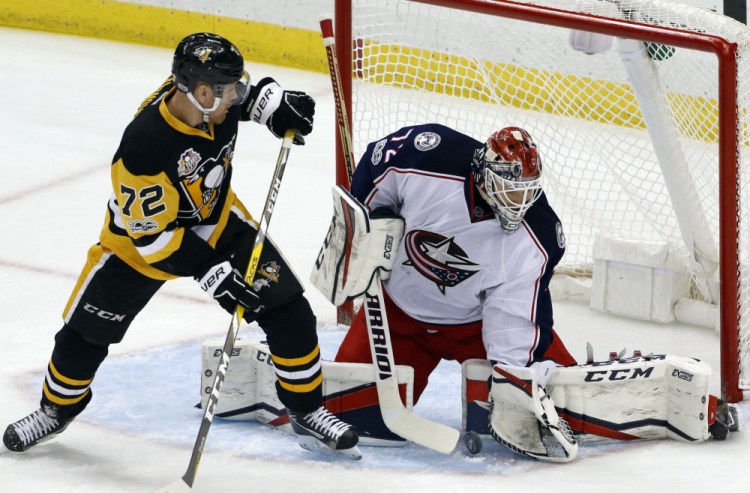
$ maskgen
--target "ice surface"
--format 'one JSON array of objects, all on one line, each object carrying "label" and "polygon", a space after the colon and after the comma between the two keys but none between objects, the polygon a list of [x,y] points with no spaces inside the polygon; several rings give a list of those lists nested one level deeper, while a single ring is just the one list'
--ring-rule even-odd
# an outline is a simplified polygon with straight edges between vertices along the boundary
[{"label": "ice surface", "polygon": [[[63,310],[90,245],[97,241],[110,188],[108,169],[122,131],[140,103],[167,76],[172,58],[169,50],[29,31],[0,28],[0,92],[3,96],[0,143],[3,184],[0,194],[0,306],[3,314],[0,323],[0,428],[37,408],[42,379]],[[486,440],[483,453],[472,458],[461,446],[448,457],[413,445],[391,449],[363,447],[364,460],[356,462],[316,456],[299,448],[291,436],[255,423],[223,422],[217,419],[212,426],[194,487],[195,492],[348,492],[567,492],[648,490],[661,492],[750,491],[750,439],[741,431],[722,443],[687,444],[668,441],[582,446],[579,459],[567,465],[548,465],[521,458]],[[184,474],[202,414],[193,407],[199,400],[200,347],[204,339],[225,337],[230,318],[206,298],[191,279],[169,282],[131,327],[124,341],[112,348],[93,385],[95,397],[86,412],[57,439],[19,455],[0,448],[0,492],[145,492],[161,487]],[[330,219],[330,189],[333,183],[334,110],[327,76],[253,63],[250,55],[248,64],[254,81],[271,74],[284,86],[309,92],[317,99],[316,129],[303,148],[293,148],[270,230],[305,283]],[[623,348],[696,356],[718,368],[718,339],[709,331],[672,324],[661,326],[604,316],[576,303],[556,304],[556,327],[576,358],[585,358],[585,343],[590,340],[600,357]],[[252,212],[260,213],[280,144],[264,127],[248,124],[241,132],[235,158],[234,188]],[[456,427],[460,424],[459,365],[446,362],[439,367],[415,412]],[[307,294],[318,317],[323,356],[331,359],[345,330],[335,325],[335,310],[311,288]],[[244,326],[240,337],[261,337],[257,328]],[[744,403],[740,408],[744,425],[750,408]],[[718,393],[718,379],[714,377],[713,391]]]}]

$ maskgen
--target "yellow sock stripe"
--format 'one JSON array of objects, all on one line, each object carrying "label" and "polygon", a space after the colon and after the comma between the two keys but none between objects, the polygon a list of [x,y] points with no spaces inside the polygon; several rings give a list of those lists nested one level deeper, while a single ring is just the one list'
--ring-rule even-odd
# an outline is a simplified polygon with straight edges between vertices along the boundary
[{"label": "yellow sock stripe", "polygon": [[311,382],[307,384],[290,384],[279,379],[278,381],[281,387],[292,392],[301,393],[305,393],[309,392],[313,390],[322,384],[323,378],[322,372],[320,375]]},{"label": "yellow sock stripe", "polygon": [[50,359],[49,368],[51,373],[55,379],[65,384],[73,386],[85,386],[90,385],[93,379],[83,380],[79,380],[73,379],[66,377],[57,371],[52,361]]},{"label": "yellow sock stripe", "polygon": [[57,396],[50,392],[47,386],[46,382],[44,382],[43,387],[43,391],[46,398],[52,402],[59,405],[72,405],[77,403],[84,399],[89,393],[91,389],[87,389],[84,393],[79,396],[72,398],[62,398]]},{"label": "yellow sock stripe", "polygon": [[319,356],[320,351],[318,346],[316,345],[315,349],[310,353],[308,355],[296,358],[284,358],[278,357],[274,355],[272,357],[274,364],[281,365],[287,367],[300,366],[305,365],[309,363]]}]

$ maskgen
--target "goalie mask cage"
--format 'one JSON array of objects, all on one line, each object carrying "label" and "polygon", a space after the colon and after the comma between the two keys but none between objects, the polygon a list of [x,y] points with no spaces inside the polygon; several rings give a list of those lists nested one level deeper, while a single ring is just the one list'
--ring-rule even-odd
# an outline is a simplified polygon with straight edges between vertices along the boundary
[{"label": "goalie mask cage", "polygon": [[[741,389],[750,387],[750,359],[748,355],[750,239],[748,235],[748,109],[750,94],[750,33],[744,24],[703,9],[651,0],[535,0],[513,2],[502,0],[336,0],[336,47],[352,129],[354,156],[359,159],[368,144],[403,126],[431,122],[445,124],[482,141],[493,131],[509,125],[527,128],[539,147],[545,168],[544,187],[564,226],[569,247],[556,272],[578,280],[592,276],[594,243],[601,235],[645,244],[667,244],[691,279],[687,301],[716,328],[720,336],[722,397],[733,403],[743,398]],[[345,184],[346,170],[338,142],[337,181]],[[573,39],[590,40],[581,51],[573,48]]]}]

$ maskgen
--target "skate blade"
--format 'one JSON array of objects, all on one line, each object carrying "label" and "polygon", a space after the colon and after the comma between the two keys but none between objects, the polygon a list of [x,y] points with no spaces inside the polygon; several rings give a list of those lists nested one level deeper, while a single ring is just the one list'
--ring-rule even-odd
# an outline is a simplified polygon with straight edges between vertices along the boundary
[{"label": "skate blade", "polygon": [[322,442],[313,437],[307,436],[299,436],[299,445],[304,449],[312,452],[341,457],[341,456],[353,460],[360,460],[362,457],[361,451],[357,445],[348,449],[337,449],[330,447]]}]

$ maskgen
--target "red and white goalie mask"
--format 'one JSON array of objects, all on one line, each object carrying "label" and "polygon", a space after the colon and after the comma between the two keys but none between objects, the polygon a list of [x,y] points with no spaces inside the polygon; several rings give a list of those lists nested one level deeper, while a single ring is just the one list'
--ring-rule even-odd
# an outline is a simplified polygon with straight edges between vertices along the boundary
[{"label": "red and white goalie mask", "polygon": [[503,230],[509,233],[516,231],[526,212],[542,193],[541,177],[542,165],[536,146],[527,131],[517,127],[506,127],[492,134],[488,139],[483,149],[479,149],[475,154],[472,167],[475,175],[475,182],[481,195],[492,209]]}]

